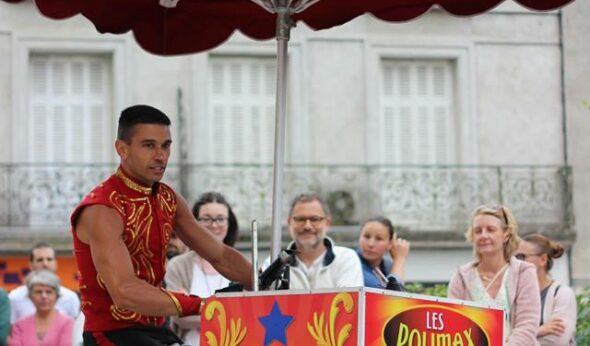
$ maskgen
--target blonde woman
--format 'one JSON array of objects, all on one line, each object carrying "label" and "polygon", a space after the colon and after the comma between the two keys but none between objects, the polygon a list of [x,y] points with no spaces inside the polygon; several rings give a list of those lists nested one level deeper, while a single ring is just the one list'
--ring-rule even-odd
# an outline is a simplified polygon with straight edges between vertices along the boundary
[{"label": "blonde woman", "polygon": [[576,344],[575,338],[577,314],[576,297],[571,288],[551,278],[549,272],[553,265],[553,260],[562,256],[565,250],[562,245],[540,234],[535,233],[523,237],[515,257],[535,265],[540,289],[541,305],[541,316],[537,335],[539,343],[543,346],[568,346]]},{"label": "blonde woman", "polygon": [[466,235],[467,240],[472,243],[476,260],[460,267],[453,275],[449,283],[448,296],[452,298],[474,301],[486,304],[499,306],[506,311],[507,315],[504,325],[505,345],[510,346],[538,345],[536,337],[540,315],[540,298],[538,293],[539,287],[534,266],[513,257],[520,240],[517,234],[518,227],[515,218],[509,209],[504,206],[489,206],[485,205],[476,208],[473,212],[470,225]]}]

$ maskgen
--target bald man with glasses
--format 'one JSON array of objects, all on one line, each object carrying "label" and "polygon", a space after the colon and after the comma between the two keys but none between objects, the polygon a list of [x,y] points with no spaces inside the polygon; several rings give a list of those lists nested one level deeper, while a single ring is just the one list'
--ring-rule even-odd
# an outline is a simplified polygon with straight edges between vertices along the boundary
[{"label": "bald man with glasses", "polygon": [[362,287],[364,283],[361,264],[356,252],[350,248],[335,246],[333,241],[326,236],[331,224],[331,218],[329,208],[317,194],[309,193],[296,196],[292,202],[288,218],[288,225],[293,241],[287,248],[297,251],[295,261],[290,270],[290,289],[342,288],[347,287]]}]

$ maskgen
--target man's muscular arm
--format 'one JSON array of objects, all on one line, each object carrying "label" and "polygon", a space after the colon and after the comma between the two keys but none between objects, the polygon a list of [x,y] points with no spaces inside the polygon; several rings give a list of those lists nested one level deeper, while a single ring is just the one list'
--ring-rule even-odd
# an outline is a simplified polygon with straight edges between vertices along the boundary
[{"label": "man's muscular arm", "polygon": [[200,225],[190,211],[186,202],[182,197],[177,194],[177,198],[178,202],[177,207],[176,230],[178,235],[184,243],[213,265],[222,275],[230,280],[239,282],[247,289],[252,289],[252,267],[245,257],[235,249],[226,245],[214,237],[212,233]]},{"label": "man's muscular arm", "polygon": [[124,225],[120,216],[114,209],[101,205],[93,205],[87,207],[82,211],[75,228],[78,238],[90,246],[93,263],[99,275],[103,280],[111,298],[117,307],[151,316],[166,316],[179,314],[176,305],[168,294],[144,281],[136,277],[128,250],[122,239]]}]

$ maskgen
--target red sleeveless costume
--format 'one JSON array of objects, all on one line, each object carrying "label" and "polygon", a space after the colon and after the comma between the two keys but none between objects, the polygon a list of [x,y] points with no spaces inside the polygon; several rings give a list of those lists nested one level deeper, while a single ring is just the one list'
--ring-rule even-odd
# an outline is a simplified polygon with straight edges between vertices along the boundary
[{"label": "red sleeveless costume", "polygon": [[161,183],[155,183],[151,188],[132,180],[120,167],[117,172],[91,191],[76,208],[71,217],[74,251],[80,273],[81,309],[85,316],[84,331],[98,332],[137,326],[162,326],[166,317],[154,316],[147,316],[120,308],[115,306],[94,266],[89,246],[80,241],[74,231],[77,219],[84,207],[92,205],[104,205],[118,211],[124,224],[122,238],[129,252],[135,273],[137,277],[156,287],[160,287],[165,273],[165,252],[171,233],[174,228],[177,205],[176,195],[170,187]]}]

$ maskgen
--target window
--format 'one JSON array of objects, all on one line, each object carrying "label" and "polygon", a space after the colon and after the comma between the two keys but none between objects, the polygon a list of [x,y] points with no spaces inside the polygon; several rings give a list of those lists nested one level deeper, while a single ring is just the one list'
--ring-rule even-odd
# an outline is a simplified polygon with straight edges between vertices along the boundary
[{"label": "window", "polygon": [[210,156],[213,163],[271,163],[273,158],[274,136],[275,90],[276,63],[274,57],[211,56],[209,63],[210,82],[209,87],[209,104],[208,108],[209,120]]},{"label": "window", "polygon": [[380,102],[380,127],[382,142],[382,159],[383,163],[402,164],[445,164],[452,163],[456,159],[454,142],[455,132],[455,90],[454,64],[452,60],[436,59],[381,59]]},{"label": "window", "polygon": [[106,55],[86,55],[32,54],[29,59],[28,102],[29,118],[28,122],[30,143],[29,150],[29,159],[34,162],[75,163],[110,162],[112,158],[111,142],[113,138],[112,121],[111,69],[110,58]]}]

